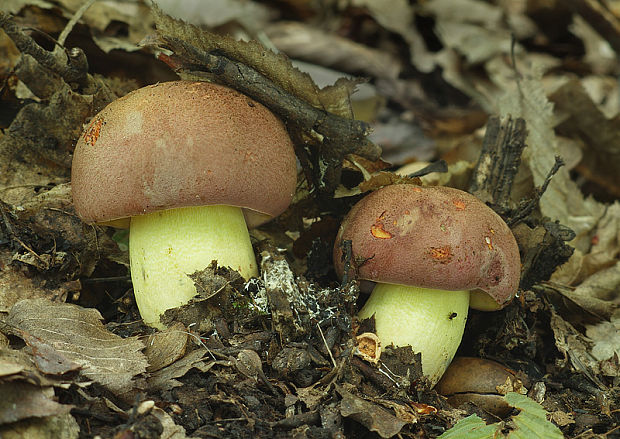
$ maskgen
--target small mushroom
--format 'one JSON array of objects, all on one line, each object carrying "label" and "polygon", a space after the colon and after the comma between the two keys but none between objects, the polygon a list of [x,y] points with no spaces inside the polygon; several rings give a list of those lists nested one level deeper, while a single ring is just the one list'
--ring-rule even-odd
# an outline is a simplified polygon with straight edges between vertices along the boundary
[{"label": "small mushroom", "polygon": [[246,279],[257,275],[257,266],[247,228],[260,224],[281,213],[288,207],[296,187],[296,160],[291,141],[282,122],[262,105],[231,89],[206,82],[174,81],[144,87],[114,101],[95,116],[77,143],[72,164],[72,189],[76,212],[86,223],[100,223],[130,228],[130,262],[134,292],[141,315],[147,324],[160,327],[159,317],[164,311],[187,303],[197,292],[188,275],[209,265],[213,259],[236,270]]},{"label": "small mushroom", "polygon": [[410,346],[422,355],[422,370],[431,383],[436,383],[450,363],[461,341],[467,315],[471,289],[484,291],[498,308],[505,306],[515,295],[519,284],[520,261],[517,243],[509,228],[495,212],[471,194],[451,188],[397,184],[381,188],[359,201],[346,216],[339,230],[334,250],[335,270],[342,275],[344,268],[342,241],[351,240],[352,258],[351,263],[359,279],[377,282],[372,294],[358,314],[360,318],[368,318],[374,315],[377,333],[382,345]]},{"label": "small mushroom", "polygon": [[457,357],[450,365],[434,389],[439,393],[447,397],[448,401],[452,406],[457,407],[467,402],[472,403],[484,410],[499,417],[505,417],[513,410],[503,397],[508,391],[516,391],[522,393],[526,390],[514,371],[492,360],[469,357]]}]

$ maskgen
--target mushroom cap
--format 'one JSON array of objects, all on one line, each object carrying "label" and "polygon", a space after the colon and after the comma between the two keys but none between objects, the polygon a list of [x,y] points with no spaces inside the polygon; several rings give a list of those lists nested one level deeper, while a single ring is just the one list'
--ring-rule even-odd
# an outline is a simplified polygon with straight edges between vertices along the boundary
[{"label": "mushroom cap", "polygon": [[283,123],[264,106],[232,89],[207,82],[173,81],[144,87],[112,102],[94,117],[76,144],[72,167],[72,191],[76,212],[86,222],[124,222],[119,219],[171,208],[208,205],[229,205],[244,208],[250,227],[278,215],[288,207],[296,188],[297,168],[293,146]]},{"label": "mushroom cap", "polygon": [[384,187],[368,195],[355,204],[340,226],[334,249],[334,262],[337,273],[343,275],[343,266],[341,241],[352,240],[352,267],[356,267],[358,279],[444,290],[466,290],[479,289],[489,294],[500,306],[505,306],[514,296],[519,285],[521,263],[517,243],[508,226],[492,209],[469,193],[447,187],[427,187],[405,184],[398,184]]}]

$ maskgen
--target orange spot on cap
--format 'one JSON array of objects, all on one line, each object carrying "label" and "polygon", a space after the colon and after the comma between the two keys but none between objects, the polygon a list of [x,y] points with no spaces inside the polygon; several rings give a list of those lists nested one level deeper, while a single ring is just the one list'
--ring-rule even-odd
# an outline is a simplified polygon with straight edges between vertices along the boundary
[{"label": "orange spot on cap", "polygon": [[485,243],[486,243],[489,250],[493,250],[493,247],[492,242],[490,237],[486,236],[485,237]]},{"label": "orange spot on cap", "polygon": [[384,227],[382,223],[377,223],[373,225],[372,225],[370,230],[372,235],[376,238],[381,239],[388,239],[392,238],[393,235],[389,232],[385,230],[384,231]]},{"label": "orange spot on cap", "polygon": [[431,247],[429,251],[430,256],[437,262],[444,264],[449,263],[452,259],[453,255],[450,246],[446,246],[442,247]]},{"label": "orange spot on cap", "polygon": [[97,117],[93,119],[85,132],[83,136],[85,143],[90,146],[94,146],[98,139],[100,135],[101,129],[104,123],[102,117]]},{"label": "orange spot on cap", "polygon": [[414,186],[412,190],[415,192],[422,192],[422,189],[418,187],[416,187]]},{"label": "orange spot on cap", "polygon": [[464,202],[461,200],[454,200],[453,203],[455,205],[456,209],[460,211],[464,210],[466,206]]}]

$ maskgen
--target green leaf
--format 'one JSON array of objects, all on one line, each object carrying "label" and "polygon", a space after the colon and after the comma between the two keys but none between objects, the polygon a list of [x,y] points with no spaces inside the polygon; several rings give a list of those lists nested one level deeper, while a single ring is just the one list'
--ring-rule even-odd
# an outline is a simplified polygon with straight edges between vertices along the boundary
[{"label": "green leaf", "polygon": [[508,434],[507,439],[563,439],[564,436],[558,427],[547,420],[547,413],[541,405],[526,396],[510,392],[503,398],[512,406],[517,408],[522,411],[512,419],[516,428]]},{"label": "green leaf", "polygon": [[438,439],[498,439],[502,437],[509,439],[564,439],[563,435],[559,428],[547,420],[547,413],[540,404],[524,395],[512,392],[504,396],[507,403],[521,411],[512,420],[515,427],[506,437],[500,431],[503,426],[502,422],[488,425],[479,417],[474,414],[457,422],[451,429],[443,433]]},{"label": "green leaf", "polygon": [[501,427],[499,424],[486,425],[484,421],[479,417],[474,414],[459,421],[449,430],[440,435],[437,439],[492,439],[496,437],[497,430]]}]

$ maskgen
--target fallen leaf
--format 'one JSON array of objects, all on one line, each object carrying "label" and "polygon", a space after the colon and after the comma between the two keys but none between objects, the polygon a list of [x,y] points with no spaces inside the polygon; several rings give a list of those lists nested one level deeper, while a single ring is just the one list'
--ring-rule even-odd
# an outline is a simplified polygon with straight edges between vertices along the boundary
[{"label": "fallen leaf", "polygon": [[342,399],[340,403],[340,412],[343,417],[349,417],[377,434],[383,438],[390,438],[399,433],[406,423],[393,415],[385,409],[377,404],[372,403],[352,394],[341,387],[337,387],[337,391],[341,395]]},{"label": "fallen leaf", "polygon": [[146,371],[147,361],[141,351],[144,347],[141,341],[136,337],[124,339],[106,330],[101,322],[102,318],[97,310],[83,308],[70,304],[57,304],[41,299],[21,300],[11,308],[7,319],[7,323],[31,336],[38,338],[55,349],[66,358],[77,363],[82,367],[80,374],[89,379],[97,382],[117,394],[123,394],[134,389],[133,377]]},{"label": "fallen leaf", "polygon": [[69,414],[50,416],[42,418],[36,418],[28,419],[0,427],[0,436],[3,439],[22,439],[26,438],[31,439],[77,439],[80,435],[80,428],[76,420]]},{"label": "fallen leaf", "polygon": [[[555,157],[559,155],[557,138],[553,128],[556,122],[552,104],[547,97],[542,82],[542,69],[534,67],[527,75],[510,83],[504,84],[506,91],[499,101],[499,110],[501,114],[510,114],[514,117],[521,117],[526,121],[528,133],[523,160],[532,175],[534,184],[539,187],[543,184],[554,164]],[[561,168],[554,177],[540,200],[540,209],[542,214],[570,228],[576,233],[577,237],[572,243],[577,248],[585,252],[589,247],[588,234],[596,225],[604,213],[605,206],[591,198],[584,197],[576,183],[571,179],[568,170]]]},{"label": "fallen leaf", "polygon": [[54,400],[54,390],[50,387],[42,388],[36,385],[29,384],[24,382],[2,382],[0,385],[0,414],[0,425],[15,422],[24,419],[34,417],[43,417],[62,414],[67,414],[73,406],[60,404]]},{"label": "fallen leaf", "polygon": [[154,372],[173,363],[184,355],[187,347],[188,339],[188,332],[184,325],[177,321],[171,326],[155,333],[148,337],[144,353],[149,364],[147,368],[147,372]]}]

